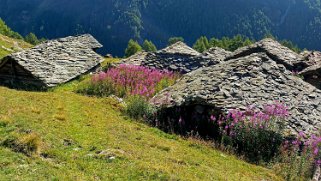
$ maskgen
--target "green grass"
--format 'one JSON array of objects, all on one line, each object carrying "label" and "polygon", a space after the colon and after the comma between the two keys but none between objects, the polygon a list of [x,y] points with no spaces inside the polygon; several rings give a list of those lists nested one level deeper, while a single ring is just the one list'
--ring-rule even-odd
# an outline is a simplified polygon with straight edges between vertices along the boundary
[{"label": "green grass", "polygon": [[[144,124],[126,118],[121,112],[122,106],[112,99],[108,98],[102,98],[86,97],[72,93],[81,81],[90,77],[85,76],[80,79],[66,84],[45,93],[18,91],[0,87],[0,143],[14,136],[28,135],[29,132],[38,136],[41,142],[36,144],[41,152],[30,156],[15,151],[12,147],[0,146],[0,180],[139,180],[283,180],[270,170],[250,164],[214,149],[207,143],[191,139],[187,140],[175,135],[167,134],[157,129],[149,127]],[[0,45],[10,47],[14,43],[8,38],[0,35]],[[103,64],[104,68],[119,59],[107,59]],[[12,53],[0,48],[0,57]],[[19,47],[27,48],[31,46],[20,41]],[[103,154],[98,154],[104,150]]]},{"label": "green grass", "polygon": [[[10,135],[27,130],[39,135],[42,142],[40,154],[30,157],[0,145],[0,180],[106,180],[110,179],[117,180],[282,180],[270,170],[250,164],[214,149],[209,145],[200,141],[183,139],[175,135],[166,134],[159,130],[128,119],[121,114],[121,107],[115,100],[108,98],[95,98],[82,96],[72,93],[66,89],[46,93],[18,91],[0,87],[0,143]],[[96,153],[103,150],[107,150],[103,156]],[[71,145],[64,144],[64,140],[70,140]],[[110,159],[113,155],[114,159]],[[45,157],[39,155],[46,155]]]},{"label": "green grass", "polygon": [[6,36],[0,34],[0,59],[7,55],[11,53],[16,52],[22,49],[29,48],[33,46],[27,43],[22,40],[18,40],[10,38]]},{"label": "green grass", "polygon": [[[90,75],[84,75],[77,79],[67,83],[51,89],[50,91],[55,92],[64,92],[68,91],[71,92],[76,91],[80,83],[86,81],[84,80],[89,80],[91,78]],[[108,69],[111,65],[112,64],[117,62],[121,59],[115,58],[105,58],[105,61],[101,63],[101,67],[104,69]]]}]

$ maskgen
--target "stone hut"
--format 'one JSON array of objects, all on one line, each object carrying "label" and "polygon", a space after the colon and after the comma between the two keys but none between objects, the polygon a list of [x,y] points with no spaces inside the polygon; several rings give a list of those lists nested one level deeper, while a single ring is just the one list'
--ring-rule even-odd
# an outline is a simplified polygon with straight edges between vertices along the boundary
[{"label": "stone hut", "polygon": [[2,84],[20,88],[45,89],[65,83],[74,79],[83,74],[96,70],[100,65],[103,60],[104,59],[93,50],[103,47],[95,38],[87,34],[79,36],[72,37],[74,36],[47,41],[28,50],[12,54],[6,57],[1,61],[0,68],[0,83]]},{"label": "stone hut", "polygon": [[121,61],[120,64],[124,63],[138,65],[164,70],[164,69],[179,72],[183,74],[187,73],[202,67],[205,67],[219,63],[220,60],[216,60],[213,55],[209,56],[210,54],[204,55],[196,51],[182,42],[178,42],[174,44],[156,52],[150,52],[148,53],[144,52],[140,52],[128,58]]},{"label": "stone hut", "polygon": [[249,55],[253,53],[260,53],[260,52],[264,53],[277,63],[282,64],[289,70],[294,71],[300,71],[309,66],[308,64],[303,61],[303,57],[290,49],[280,44],[279,42],[269,38],[267,38],[248,46],[242,47],[233,52],[233,53],[224,60],[231,60],[237,58],[243,57]]},{"label": "stone hut", "polygon": [[[197,131],[203,131],[207,129],[206,123],[197,124],[197,119],[192,119],[194,115],[205,116],[210,111],[214,110],[218,113],[224,113],[231,109],[238,109],[245,110],[247,106],[256,105],[260,110],[260,106],[275,101],[280,101],[284,103],[289,107],[290,113],[289,122],[285,123],[289,131],[296,133],[303,130],[309,133],[316,132],[317,128],[321,129],[321,91],[298,77],[293,75],[282,63],[277,62],[264,53],[254,53],[243,57],[233,59],[219,64],[196,70],[185,75],[174,85],[164,90],[154,97],[150,102],[159,108],[159,113],[164,113],[167,117],[167,124],[172,124],[180,119],[184,119],[187,125],[194,125],[189,129],[200,129]],[[174,111],[179,111],[180,113],[170,114]],[[182,118],[174,117],[181,114]]]}]

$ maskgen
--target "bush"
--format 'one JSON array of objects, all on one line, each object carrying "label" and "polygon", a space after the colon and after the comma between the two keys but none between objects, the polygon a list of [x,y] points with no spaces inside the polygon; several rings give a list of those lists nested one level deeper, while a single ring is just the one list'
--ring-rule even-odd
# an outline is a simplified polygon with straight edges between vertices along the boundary
[{"label": "bush", "polygon": [[28,156],[31,156],[35,154],[39,154],[42,144],[40,137],[37,134],[33,133],[29,133],[27,134],[11,135],[2,142],[1,145],[8,148],[12,149],[13,151],[22,153]]},{"label": "bush", "polygon": [[253,107],[244,112],[237,110],[231,110],[227,116],[221,116],[217,119],[213,116],[211,116],[211,120],[216,122],[216,123],[219,128],[223,144],[231,146],[235,148],[238,153],[244,155],[249,161],[258,163],[261,161],[269,162],[271,160],[278,154],[281,148],[283,141],[283,131],[284,127],[282,124],[283,120],[288,116],[288,112],[286,107],[279,103],[265,105],[263,111],[255,111]]},{"label": "bush", "polygon": [[150,118],[152,118],[155,112],[154,108],[152,107],[144,97],[136,95],[129,98],[127,105],[126,112],[129,116],[135,119],[140,119],[145,118],[143,119],[147,120]]},{"label": "bush", "polygon": [[173,73],[174,72],[156,70],[140,66],[128,65],[120,65],[119,67],[110,69],[106,72],[102,72],[98,74],[93,76],[92,79],[85,82],[78,88],[77,92],[86,94],[90,95],[103,96],[115,95],[119,97],[126,97],[134,95],[139,95],[144,97],[149,98],[153,96],[159,91],[173,84],[178,77],[179,76]]},{"label": "bush", "polygon": [[33,45],[36,45],[40,43],[40,41],[34,33],[29,33],[28,36],[27,34],[25,38],[24,38],[26,42],[27,42]]},{"label": "bush", "polygon": [[296,139],[288,140],[283,143],[280,155],[276,159],[276,164],[274,165],[274,169],[287,180],[298,180],[298,178],[307,179],[312,178],[313,172],[315,168],[320,166],[321,162],[321,151],[320,153],[321,145],[321,136],[311,135],[312,136],[307,135],[303,132],[300,132],[298,137]]},{"label": "bush", "polygon": [[184,42],[184,38],[182,37],[172,37],[168,39],[168,44],[169,46],[174,44],[178,42]]},{"label": "bush", "polygon": [[140,46],[138,42],[131,39],[130,39],[128,43],[128,45],[125,51],[125,57],[129,57],[137,53],[138,52],[142,51],[142,47]]},{"label": "bush", "polygon": [[142,49],[147,52],[156,52],[157,50],[156,46],[152,43],[152,41],[145,40],[142,46]]}]

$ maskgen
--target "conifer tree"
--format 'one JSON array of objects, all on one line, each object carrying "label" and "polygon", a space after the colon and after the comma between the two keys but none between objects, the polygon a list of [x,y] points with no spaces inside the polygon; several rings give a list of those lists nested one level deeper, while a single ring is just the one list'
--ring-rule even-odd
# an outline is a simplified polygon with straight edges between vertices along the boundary
[{"label": "conifer tree", "polygon": [[142,46],[142,49],[147,52],[156,52],[157,50],[156,46],[152,43],[152,41],[145,40]]},{"label": "conifer tree", "polygon": [[202,36],[195,42],[195,44],[193,46],[194,49],[201,53],[202,53],[208,49],[209,48],[210,48],[209,42],[207,38],[208,37]]},{"label": "conifer tree", "polygon": [[27,34],[25,38],[24,38],[26,42],[31,43],[29,44],[35,45],[40,43],[40,41],[34,33],[29,33],[28,36]]},{"label": "conifer tree", "polygon": [[184,38],[182,37],[171,37],[170,39],[169,37],[168,44],[169,46],[176,43],[180,41],[183,42],[184,42]]},{"label": "conifer tree", "polygon": [[128,57],[135,54],[140,51],[142,51],[142,47],[140,46],[138,42],[132,39],[130,39],[128,43],[128,45],[125,51],[125,57]]}]

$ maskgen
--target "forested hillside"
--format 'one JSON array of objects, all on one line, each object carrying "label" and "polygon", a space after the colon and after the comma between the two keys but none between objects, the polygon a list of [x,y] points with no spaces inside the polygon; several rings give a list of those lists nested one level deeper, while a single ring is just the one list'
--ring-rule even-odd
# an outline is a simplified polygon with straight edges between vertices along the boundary
[{"label": "forested hillside", "polygon": [[53,38],[83,33],[91,33],[105,45],[104,53],[109,52],[122,56],[129,39],[134,38],[141,42],[145,39],[150,39],[159,47],[165,46],[169,37],[182,36],[188,44],[192,45],[198,37],[204,35],[209,38],[213,37],[232,36],[240,34],[257,39],[262,38],[265,34],[270,33],[281,39],[291,40],[302,48],[315,49],[321,49],[320,40],[321,42],[321,5],[320,0],[266,0],[262,1],[252,0],[197,0],[164,0],[160,1],[156,0],[62,0],[58,1],[52,0],[0,0],[0,15],[7,23],[11,27],[23,35],[34,32],[40,37]]}]

